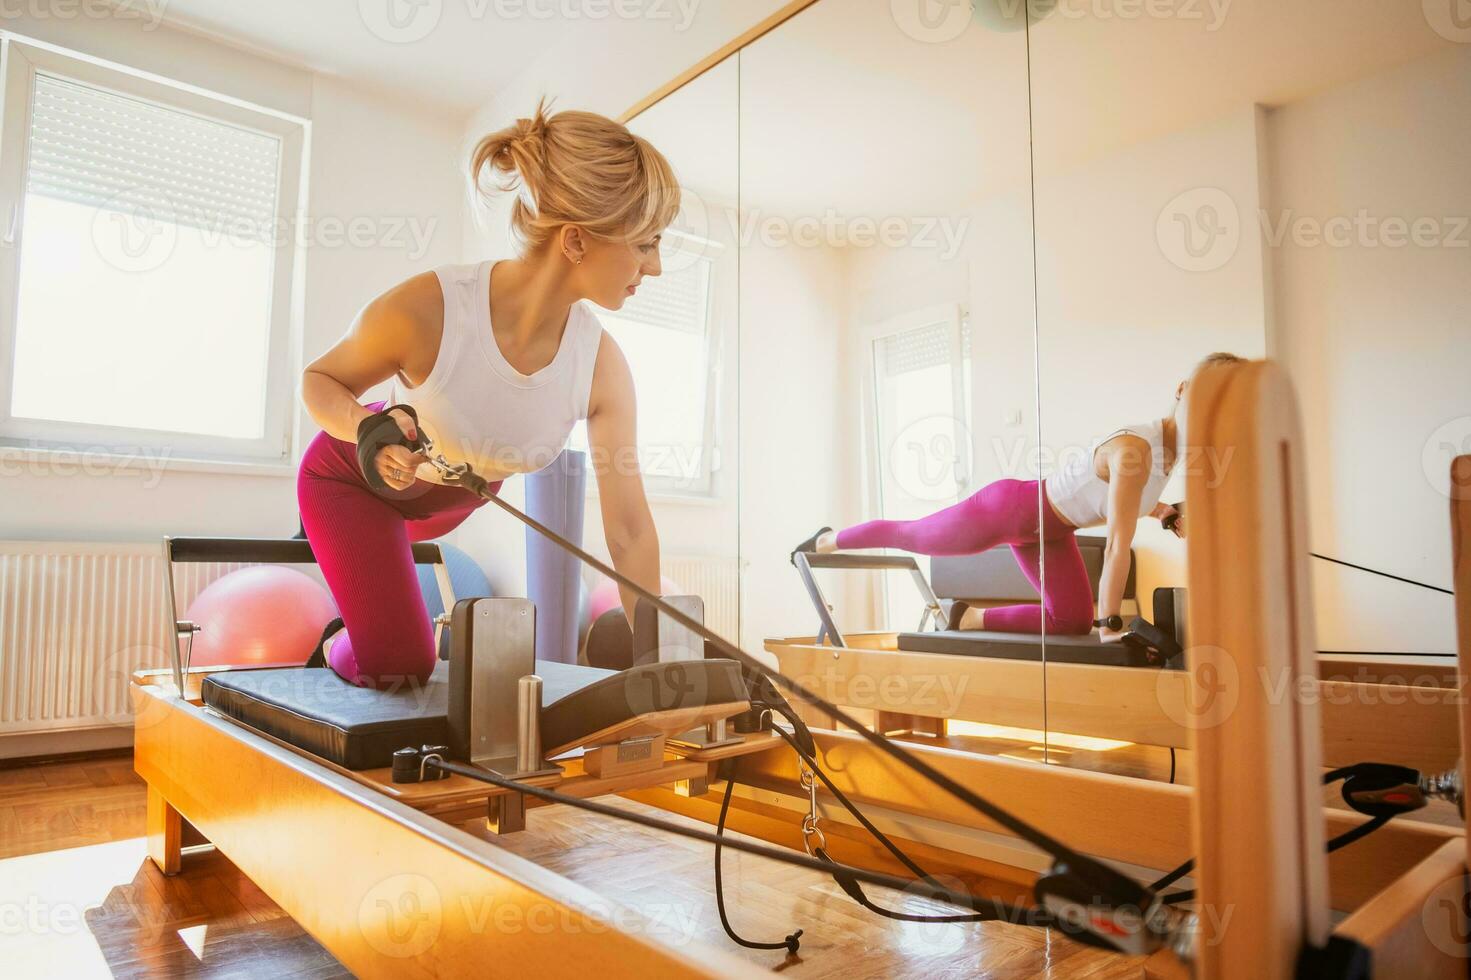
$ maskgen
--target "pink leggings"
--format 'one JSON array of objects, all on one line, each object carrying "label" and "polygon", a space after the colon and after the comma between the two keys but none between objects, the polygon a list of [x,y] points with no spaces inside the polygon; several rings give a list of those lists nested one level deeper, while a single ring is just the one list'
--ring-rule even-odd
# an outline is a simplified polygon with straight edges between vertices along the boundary
[{"label": "pink leggings", "polygon": [[[409,545],[449,533],[485,501],[466,490],[420,481],[402,491],[374,492],[359,470],[355,445],[321,432],[314,438],[303,458],[297,478],[297,495],[303,527],[347,629],[329,647],[329,665],[339,676],[358,686],[389,687],[426,681],[436,665],[437,653]],[[380,411],[382,402],[365,406]],[[490,486],[498,492],[500,481]]]},{"label": "pink leggings", "polygon": [[[991,483],[963,501],[928,516],[912,521],[871,521],[842,530],[837,534],[837,545],[842,550],[890,547],[933,556],[975,554],[1002,544],[1009,545],[1024,575],[1042,595],[1042,605],[1024,604],[984,609],[984,625],[987,630],[1020,633],[1041,633],[1044,613],[1048,634],[1086,634],[1091,630],[1094,611],[1091,587],[1074,534],[1076,529],[1062,520],[1044,500],[1042,507],[1042,534],[1038,534],[1039,482],[1005,479]],[[1046,583],[1043,591],[1039,569],[1040,558],[1046,558]]]}]

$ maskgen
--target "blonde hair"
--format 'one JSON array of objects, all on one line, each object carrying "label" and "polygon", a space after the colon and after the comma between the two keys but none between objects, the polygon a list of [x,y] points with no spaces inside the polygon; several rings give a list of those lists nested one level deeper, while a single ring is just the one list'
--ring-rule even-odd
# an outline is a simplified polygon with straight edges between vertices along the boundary
[{"label": "blonde hair", "polygon": [[1192,373],[1193,374],[1207,367],[1222,364],[1242,363],[1245,359],[1233,353],[1219,351],[1208,354],[1198,362]]},{"label": "blonde hair", "polygon": [[538,250],[550,240],[555,230],[566,223],[576,225],[606,241],[639,241],[660,233],[672,223],[680,207],[680,187],[666,158],[646,140],[630,132],[624,125],[596,113],[568,110],[547,116],[548,102],[543,97],[532,116],[481,138],[472,153],[470,175],[477,191],[488,198],[492,192],[482,181],[482,171],[492,171],[494,191],[519,192],[510,217],[512,231],[524,252]]}]

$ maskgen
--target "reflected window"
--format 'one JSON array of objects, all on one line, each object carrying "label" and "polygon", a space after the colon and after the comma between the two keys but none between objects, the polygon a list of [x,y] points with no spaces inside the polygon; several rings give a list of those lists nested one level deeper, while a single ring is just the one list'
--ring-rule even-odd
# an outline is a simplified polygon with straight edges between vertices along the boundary
[{"label": "reflected window", "polygon": [[[719,351],[711,321],[712,259],[708,254],[691,254],[688,248],[681,249],[675,234],[667,231],[661,249],[665,269],[660,276],[644,279],[637,293],[618,311],[598,310],[598,318],[623,350],[632,371],[637,396],[639,459],[647,490],[657,493],[704,496],[712,494],[712,472],[718,465],[715,418],[715,388]],[[579,423],[568,442],[571,448],[587,451],[586,423]]]},{"label": "reflected window", "polygon": [[[890,520],[907,520],[922,517],[958,501],[970,484],[970,376],[971,346],[968,319],[959,305],[945,305],[894,318],[874,328],[870,340],[873,414],[872,434],[877,471],[875,481],[882,518]],[[885,575],[883,606],[890,626],[917,622],[922,609],[910,588],[890,588]]]}]

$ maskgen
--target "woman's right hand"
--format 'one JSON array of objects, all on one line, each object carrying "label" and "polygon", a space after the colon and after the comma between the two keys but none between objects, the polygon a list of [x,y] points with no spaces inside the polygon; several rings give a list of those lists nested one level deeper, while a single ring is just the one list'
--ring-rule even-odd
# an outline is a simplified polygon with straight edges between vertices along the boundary
[{"label": "woman's right hand", "polygon": [[[405,490],[417,480],[415,474],[418,466],[427,461],[427,456],[403,446],[389,445],[380,450],[374,461],[377,472],[389,487],[395,490]],[[412,418],[402,410],[394,409],[388,413],[398,425],[405,438],[411,441],[418,441],[418,432]]]}]

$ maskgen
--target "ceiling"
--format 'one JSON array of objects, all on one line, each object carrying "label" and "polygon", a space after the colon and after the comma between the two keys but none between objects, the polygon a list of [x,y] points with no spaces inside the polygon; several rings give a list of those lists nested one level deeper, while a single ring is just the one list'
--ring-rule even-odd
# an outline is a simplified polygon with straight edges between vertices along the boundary
[{"label": "ceiling", "polygon": [[271,0],[169,0],[163,9],[165,23],[325,75],[336,76],[357,86],[420,105],[432,114],[464,118],[490,99],[515,76],[557,45],[600,35],[615,37],[627,27],[609,19],[532,16],[528,11],[554,12],[567,5],[540,0]]},{"label": "ceiling", "polygon": [[[1185,16],[1126,19],[1077,13],[1155,6],[1104,0],[1062,0],[1058,12],[1026,33],[990,31],[975,23],[937,44],[910,36],[895,22],[890,0],[823,0],[741,51],[738,85],[724,86],[719,101],[681,89],[658,107],[660,134],[720,130],[711,113],[739,121],[741,201],[770,211],[809,214],[827,207],[846,215],[943,215],[1000,188],[1023,187],[1029,176],[1028,141],[1033,140],[1038,174],[1068,170],[1124,147],[1260,105],[1278,106],[1434,53],[1469,50],[1436,33],[1414,0],[1178,0],[1159,4]],[[684,180],[703,190],[727,187],[735,178],[715,151],[723,142],[684,139],[669,154]]]}]

